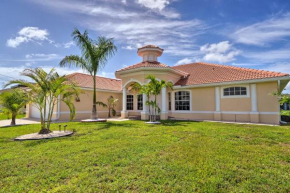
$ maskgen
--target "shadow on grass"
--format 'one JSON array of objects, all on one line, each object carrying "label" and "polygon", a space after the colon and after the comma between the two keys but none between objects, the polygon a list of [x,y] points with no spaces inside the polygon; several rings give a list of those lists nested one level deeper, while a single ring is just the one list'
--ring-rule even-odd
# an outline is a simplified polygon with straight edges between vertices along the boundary
[{"label": "shadow on grass", "polygon": [[184,126],[193,122],[196,123],[200,123],[203,121],[199,121],[185,120],[167,120],[165,121],[161,121],[162,124],[160,125],[165,126]]}]

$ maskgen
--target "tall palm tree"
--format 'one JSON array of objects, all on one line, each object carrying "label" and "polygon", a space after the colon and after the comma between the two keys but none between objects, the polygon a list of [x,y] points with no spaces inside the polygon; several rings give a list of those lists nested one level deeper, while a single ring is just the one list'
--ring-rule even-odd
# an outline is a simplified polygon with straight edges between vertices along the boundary
[{"label": "tall palm tree", "polygon": [[113,56],[117,50],[117,48],[114,44],[112,38],[107,39],[101,36],[97,40],[93,40],[88,37],[88,32],[85,30],[83,34],[76,28],[72,33],[73,39],[77,45],[81,50],[82,56],[74,55],[67,56],[60,62],[60,66],[63,67],[67,66],[72,67],[72,66],[80,68],[87,72],[92,76],[93,80],[93,105],[91,119],[97,119],[96,98],[96,76],[99,70],[103,68],[107,62],[109,58]]},{"label": "tall palm tree", "polygon": [[19,113],[20,111],[28,102],[27,98],[23,90],[17,89],[15,89],[11,91],[7,91],[0,94],[0,105],[1,103],[3,107],[4,108],[2,109],[11,114],[11,124],[9,125],[15,125],[16,123],[16,117]]}]

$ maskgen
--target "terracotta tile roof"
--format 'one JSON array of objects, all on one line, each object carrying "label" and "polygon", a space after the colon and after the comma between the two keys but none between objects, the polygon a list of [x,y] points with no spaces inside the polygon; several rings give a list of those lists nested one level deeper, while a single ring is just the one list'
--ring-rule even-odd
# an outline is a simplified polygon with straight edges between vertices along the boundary
[{"label": "terracotta tile roof", "polygon": [[268,78],[277,77],[289,76],[289,74],[283,73],[273,72],[261,70],[252,69],[236,67],[224,65],[206,63],[200,62],[195,63],[187,64],[172,67],[172,68],[186,72],[190,74],[188,77],[180,79],[175,85],[179,85],[183,86],[190,85],[194,85],[214,83],[225,82],[237,81],[248,80]]},{"label": "terracotta tile roof", "polygon": [[145,67],[160,68],[171,68],[170,66],[163,64],[159,62],[151,62],[147,61],[145,62],[141,62],[134,65],[129,66],[116,71],[117,72],[119,72],[132,69],[140,68]]},{"label": "terracotta tile roof", "polygon": [[[122,89],[122,81],[119,79],[115,79],[97,76],[96,77],[96,88],[99,89],[117,91],[121,91]],[[78,86],[88,88],[93,88],[93,79],[90,75],[81,73],[73,73],[66,76],[71,80],[75,81],[78,85]]]}]

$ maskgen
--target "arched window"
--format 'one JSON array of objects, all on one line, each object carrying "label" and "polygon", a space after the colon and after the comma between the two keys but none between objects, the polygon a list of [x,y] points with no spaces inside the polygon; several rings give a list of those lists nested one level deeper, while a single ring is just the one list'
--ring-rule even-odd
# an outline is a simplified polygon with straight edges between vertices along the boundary
[{"label": "arched window", "polygon": [[247,94],[247,87],[227,87],[229,88],[224,88],[223,93],[224,96],[246,96]]},{"label": "arched window", "polygon": [[188,91],[177,91],[179,92],[175,92],[175,110],[179,111],[180,110],[189,111],[190,109],[190,92]]}]

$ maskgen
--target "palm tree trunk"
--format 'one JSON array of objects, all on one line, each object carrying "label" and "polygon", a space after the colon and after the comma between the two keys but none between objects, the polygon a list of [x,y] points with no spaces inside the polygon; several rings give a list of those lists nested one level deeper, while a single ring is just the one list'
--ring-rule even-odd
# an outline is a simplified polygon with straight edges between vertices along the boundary
[{"label": "palm tree trunk", "polygon": [[93,79],[94,84],[93,93],[93,106],[92,110],[91,119],[96,119],[98,118],[97,115],[96,100],[96,78],[94,74]]},{"label": "palm tree trunk", "polygon": [[16,125],[16,115],[12,114],[11,124],[9,125]]}]

